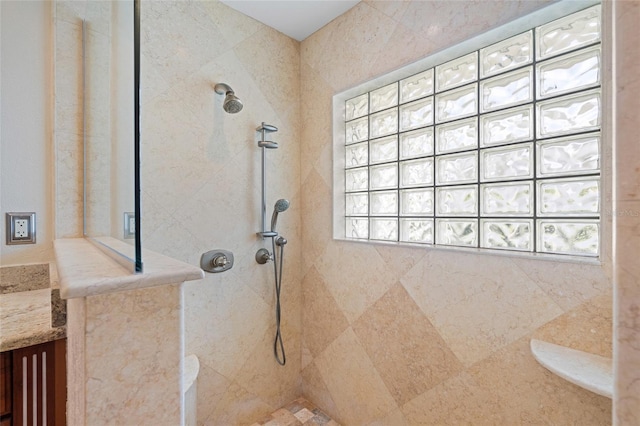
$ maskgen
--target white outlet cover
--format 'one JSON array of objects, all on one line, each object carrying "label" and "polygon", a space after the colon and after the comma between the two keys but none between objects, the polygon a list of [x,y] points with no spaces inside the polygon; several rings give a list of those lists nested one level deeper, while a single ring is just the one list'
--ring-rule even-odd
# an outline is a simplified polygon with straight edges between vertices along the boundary
[{"label": "white outlet cover", "polygon": [[25,219],[15,219],[14,224],[14,237],[17,238],[24,238],[28,237],[29,231],[28,232],[29,225],[29,221]]}]

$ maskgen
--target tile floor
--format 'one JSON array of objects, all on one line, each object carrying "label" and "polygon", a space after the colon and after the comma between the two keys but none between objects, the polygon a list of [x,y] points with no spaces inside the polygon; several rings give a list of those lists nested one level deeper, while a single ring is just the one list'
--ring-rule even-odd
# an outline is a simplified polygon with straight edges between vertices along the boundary
[{"label": "tile floor", "polygon": [[318,408],[304,398],[299,398],[274,412],[269,416],[259,422],[253,424],[250,426],[340,426],[338,423],[330,418]]}]

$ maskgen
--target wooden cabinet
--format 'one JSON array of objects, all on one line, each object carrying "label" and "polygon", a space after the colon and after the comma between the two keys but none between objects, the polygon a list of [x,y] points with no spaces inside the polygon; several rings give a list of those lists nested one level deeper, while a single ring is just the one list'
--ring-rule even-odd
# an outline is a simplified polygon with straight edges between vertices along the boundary
[{"label": "wooden cabinet", "polygon": [[2,389],[0,426],[30,424],[40,425],[44,424],[60,426],[66,425],[66,339],[54,341],[2,353],[1,364],[2,377],[0,381]]},{"label": "wooden cabinet", "polygon": [[11,425],[12,399],[12,352],[2,352],[0,355],[0,426]]}]

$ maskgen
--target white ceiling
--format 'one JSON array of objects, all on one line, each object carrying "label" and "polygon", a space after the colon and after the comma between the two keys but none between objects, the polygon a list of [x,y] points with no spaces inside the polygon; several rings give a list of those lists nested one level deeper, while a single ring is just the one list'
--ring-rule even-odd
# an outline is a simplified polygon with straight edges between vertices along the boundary
[{"label": "white ceiling", "polygon": [[360,0],[220,0],[225,4],[240,12],[253,18],[299,41],[303,40],[338,16],[342,14],[357,4]]}]

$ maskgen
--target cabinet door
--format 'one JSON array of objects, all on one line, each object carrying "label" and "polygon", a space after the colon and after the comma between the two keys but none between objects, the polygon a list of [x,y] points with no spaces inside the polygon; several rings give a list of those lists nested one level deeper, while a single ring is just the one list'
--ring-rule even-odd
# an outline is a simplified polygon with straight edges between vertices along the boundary
[{"label": "cabinet door", "polygon": [[59,340],[19,349],[13,350],[13,425],[32,424],[40,425],[45,424],[53,425],[64,424],[64,420],[56,421],[58,417],[57,412],[61,406],[63,410],[66,404],[66,383],[60,383],[60,369],[65,372],[65,340]]},{"label": "cabinet door", "polygon": [[11,423],[10,419],[12,407],[12,352],[1,352],[0,357],[0,426],[6,425],[4,419],[8,419],[7,425]]}]

